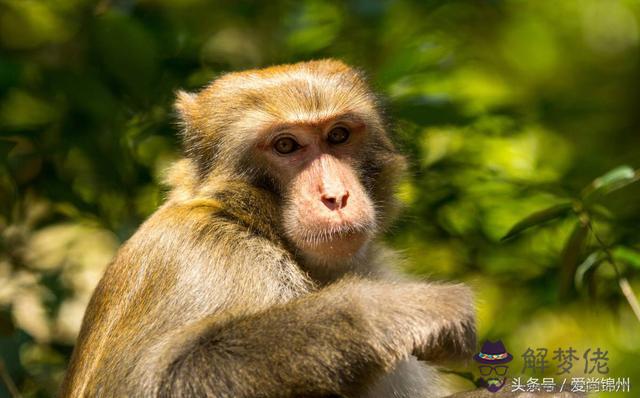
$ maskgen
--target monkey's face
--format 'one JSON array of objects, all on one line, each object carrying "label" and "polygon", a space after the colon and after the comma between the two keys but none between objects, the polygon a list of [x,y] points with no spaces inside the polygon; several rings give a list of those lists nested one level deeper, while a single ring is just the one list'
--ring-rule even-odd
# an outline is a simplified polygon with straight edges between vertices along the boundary
[{"label": "monkey's face", "polygon": [[180,93],[177,105],[184,124],[184,139],[186,154],[197,166],[201,184],[206,185],[208,181],[244,179],[261,187],[273,188],[282,199],[280,212],[285,236],[299,253],[320,263],[343,264],[362,250],[378,229],[387,225],[394,212],[393,187],[404,167],[404,158],[398,154],[386,132],[379,113],[376,99],[358,72],[338,61],[321,60],[243,72],[231,73],[220,78],[198,94]]},{"label": "monkey's face", "polygon": [[363,155],[361,150],[367,139],[367,130],[364,123],[348,118],[317,123],[295,125],[280,129],[270,134],[260,143],[259,148],[282,189],[284,197],[283,222],[286,236],[298,249],[311,258],[325,262],[348,259],[358,253],[374,233],[376,216],[373,203],[360,180],[359,170]]}]

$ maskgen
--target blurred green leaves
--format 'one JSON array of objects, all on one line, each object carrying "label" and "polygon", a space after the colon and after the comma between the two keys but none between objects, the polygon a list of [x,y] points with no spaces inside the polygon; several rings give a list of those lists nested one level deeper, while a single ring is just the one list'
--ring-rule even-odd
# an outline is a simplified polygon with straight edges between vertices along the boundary
[{"label": "blurred green leaves", "polygon": [[35,127],[48,124],[54,120],[58,113],[50,104],[43,100],[39,99],[25,91],[14,90],[7,93],[0,106],[0,117],[1,127],[13,129]]},{"label": "blurred green leaves", "polygon": [[620,262],[625,263],[635,268],[640,269],[640,251],[630,248],[622,246],[618,246],[613,251],[613,257]]},{"label": "blurred green leaves", "polygon": [[602,196],[640,180],[640,171],[634,171],[630,166],[621,166],[610,171],[604,175],[596,179],[588,186],[583,191],[583,198],[586,200],[592,199],[592,197]]},{"label": "blurred green leaves", "polygon": [[[633,289],[629,286],[625,276],[621,274],[618,263],[620,261],[636,268],[640,262],[640,255],[632,249],[621,247],[616,248],[615,252],[611,251],[611,243],[605,243],[595,230],[593,218],[602,214],[601,208],[595,212],[590,211],[589,201],[594,196],[602,195],[627,186],[639,180],[640,171],[627,166],[619,166],[592,181],[575,201],[561,204],[531,214],[512,227],[502,240],[506,240],[514,237],[528,229],[558,219],[566,217],[572,209],[578,220],[564,247],[561,259],[561,271],[560,292],[566,296],[574,285],[578,290],[582,290],[587,283],[590,287],[589,292],[591,296],[595,296],[594,275],[599,265],[606,261],[612,266],[620,285],[625,287],[622,292],[625,296],[640,323],[640,307],[637,296]],[[582,261],[583,254],[587,246],[587,240],[591,233],[595,243],[591,253]],[[606,209],[603,214],[611,214]]]},{"label": "blurred green leaves", "polygon": [[[386,238],[407,257],[405,269],[414,274],[470,281],[479,295],[480,335],[504,339],[512,348],[525,343],[538,346],[592,343],[599,338],[618,358],[620,376],[638,378],[639,330],[620,288],[640,291],[640,184],[636,184],[640,157],[640,115],[637,111],[640,88],[640,3],[633,1],[566,0],[561,2],[388,0],[382,1],[246,1],[162,0],[93,1],[0,0],[0,331],[0,354],[23,396],[50,396],[60,378],[88,296],[112,253],[164,199],[163,175],[167,165],[179,156],[178,128],[172,105],[176,89],[197,90],[226,71],[334,56],[364,70],[379,93],[398,145],[411,159],[410,176],[400,184],[400,199],[406,208]],[[603,331],[598,316],[615,325]],[[615,284],[621,275],[629,284]]]},{"label": "blurred green leaves", "polygon": [[569,213],[572,207],[572,203],[565,203],[556,205],[540,211],[538,211],[528,216],[524,219],[520,221],[509,230],[509,231],[501,240],[507,240],[517,235],[525,230],[548,222],[563,217]]},{"label": "blurred green leaves", "polygon": [[4,48],[17,49],[31,49],[46,44],[52,44],[67,40],[75,33],[79,21],[75,18],[69,18],[69,11],[73,10],[72,2],[18,1],[2,1],[3,11],[0,15],[0,41]]},{"label": "blurred green leaves", "polygon": [[[500,240],[507,240],[519,234],[525,230],[566,216],[572,209],[577,216],[586,216],[589,208],[590,201],[594,196],[606,194],[629,185],[640,180],[640,170],[635,170],[629,166],[624,165],[613,169],[601,176],[595,179],[586,187],[582,191],[578,199],[573,202],[568,202],[552,206],[546,209],[538,211],[526,217],[513,226],[505,236]],[[611,214],[605,209],[599,207],[596,212],[599,214]]]},{"label": "blurred green leaves", "polygon": [[95,47],[94,51],[105,71],[111,77],[127,91],[139,97],[153,93],[152,86],[157,76],[158,58],[158,50],[154,38],[139,21],[117,11],[110,11],[97,18],[93,30]]},{"label": "blurred green leaves", "polygon": [[342,20],[344,15],[344,11],[337,7],[335,3],[320,1],[308,1],[299,3],[297,8],[289,20],[289,30],[287,40],[287,45],[297,53],[304,54],[311,54],[327,47],[335,40],[342,27]]}]

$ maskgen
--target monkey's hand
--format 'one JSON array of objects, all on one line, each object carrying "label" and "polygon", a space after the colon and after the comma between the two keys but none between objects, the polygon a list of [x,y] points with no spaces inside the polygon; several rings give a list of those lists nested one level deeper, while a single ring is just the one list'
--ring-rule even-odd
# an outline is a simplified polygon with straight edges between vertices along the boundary
[{"label": "monkey's hand", "polygon": [[368,304],[377,307],[381,313],[373,322],[377,327],[373,328],[382,332],[382,340],[383,346],[396,353],[414,354],[419,360],[432,361],[463,359],[471,356],[475,348],[475,318],[474,301],[471,289],[461,284],[412,283],[402,283],[388,288],[377,299],[369,295],[369,300],[382,301]]},{"label": "monkey's hand", "polygon": [[468,359],[474,353],[476,344],[475,309],[473,295],[470,288],[460,284],[455,285],[429,285],[428,292],[424,292],[422,298],[428,307],[423,307],[423,311],[427,311],[428,323],[416,342],[413,353],[421,360],[434,361],[449,359]]}]

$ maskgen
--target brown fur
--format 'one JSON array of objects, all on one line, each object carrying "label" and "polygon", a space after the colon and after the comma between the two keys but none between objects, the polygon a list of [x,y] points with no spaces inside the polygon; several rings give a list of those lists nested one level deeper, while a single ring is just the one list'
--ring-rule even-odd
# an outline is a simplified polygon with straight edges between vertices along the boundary
[{"label": "brown fur", "polygon": [[412,354],[424,360],[459,358],[474,349],[474,312],[470,291],[462,285],[411,282],[392,277],[386,267],[394,257],[374,240],[355,257],[331,267],[303,258],[283,233],[282,209],[286,187],[252,151],[252,145],[259,145],[264,131],[288,123],[314,125],[346,114],[364,123],[368,136],[353,167],[376,206],[377,225],[387,224],[394,210],[393,183],[406,164],[384,131],[375,100],[360,75],[339,61],[325,60],[229,74],[217,80],[197,95],[180,93],[177,106],[184,122],[185,159],[176,164],[168,177],[174,187],[168,199],[121,248],[94,293],[60,395],[64,397],[97,396],[114,397],[131,396],[289,397],[296,396],[438,396],[433,371],[410,358]]}]

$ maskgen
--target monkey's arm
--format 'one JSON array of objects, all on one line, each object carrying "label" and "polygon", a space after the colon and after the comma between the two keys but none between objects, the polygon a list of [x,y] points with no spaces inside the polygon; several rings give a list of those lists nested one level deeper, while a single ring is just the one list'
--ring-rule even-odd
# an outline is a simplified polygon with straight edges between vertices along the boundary
[{"label": "monkey's arm", "polygon": [[322,396],[336,394],[351,396],[358,393],[357,386],[362,386],[394,367],[397,361],[414,353],[425,359],[465,355],[473,349],[474,337],[472,301],[468,288],[458,285],[395,284],[352,279],[348,279],[326,289],[252,315],[240,316],[219,324],[215,319],[204,320],[210,325],[198,325],[193,328],[203,331],[178,354],[164,375],[160,388],[160,396],[270,397],[275,396]]},{"label": "monkey's arm", "polygon": [[189,206],[166,206],[151,217],[119,252],[102,279],[89,306],[75,352],[60,396],[197,396],[230,397],[316,396],[338,394],[350,396],[413,353],[426,360],[455,356],[474,348],[473,303],[469,290],[463,286],[347,279],[316,292],[305,281],[305,275],[290,257],[269,239],[250,233],[236,221],[231,222],[200,202]]}]

